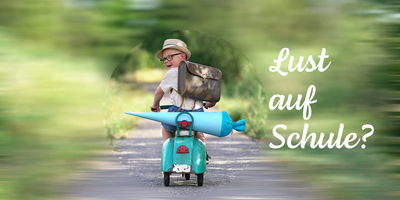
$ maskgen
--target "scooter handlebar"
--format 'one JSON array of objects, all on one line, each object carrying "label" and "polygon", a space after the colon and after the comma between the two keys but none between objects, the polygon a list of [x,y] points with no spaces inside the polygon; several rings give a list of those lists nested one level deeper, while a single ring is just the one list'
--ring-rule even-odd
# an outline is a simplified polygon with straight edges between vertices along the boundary
[{"label": "scooter handlebar", "polygon": [[[163,105],[159,107],[162,109],[168,109],[174,105]],[[155,111],[157,109],[155,108],[151,108],[151,111]]]},{"label": "scooter handlebar", "polygon": [[[162,109],[168,109],[174,105],[163,105],[159,107]],[[155,111],[157,109],[151,108],[151,111]],[[203,103],[203,106],[205,106],[205,103]]]}]

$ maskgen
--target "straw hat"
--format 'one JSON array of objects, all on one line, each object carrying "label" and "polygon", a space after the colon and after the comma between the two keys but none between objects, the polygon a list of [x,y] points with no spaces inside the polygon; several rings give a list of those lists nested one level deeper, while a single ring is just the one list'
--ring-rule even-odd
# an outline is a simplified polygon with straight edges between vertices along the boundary
[{"label": "straw hat", "polygon": [[182,41],[178,39],[166,39],[164,42],[162,49],[157,53],[157,58],[161,59],[163,58],[162,55],[163,50],[170,48],[178,50],[186,54],[186,60],[190,59],[191,53],[187,48],[186,44]]}]

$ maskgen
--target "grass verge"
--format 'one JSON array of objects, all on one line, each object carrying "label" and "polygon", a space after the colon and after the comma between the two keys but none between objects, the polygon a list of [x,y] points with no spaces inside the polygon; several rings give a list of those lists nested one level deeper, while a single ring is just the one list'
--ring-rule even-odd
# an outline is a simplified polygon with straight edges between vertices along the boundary
[{"label": "grass verge", "polygon": [[149,92],[145,91],[141,88],[140,84],[136,83],[129,83],[119,82],[111,79],[108,86],[103,107],[104,109],[104,125],[109,143],[110,143],[111,147],[115,148],[113,141],[115,139],[121,139],[126,138],[131,130],[135,128],[137,122],[140,118],[125,114],[124,112],[148,112],[149,108],[153,101],[154,95]]}]

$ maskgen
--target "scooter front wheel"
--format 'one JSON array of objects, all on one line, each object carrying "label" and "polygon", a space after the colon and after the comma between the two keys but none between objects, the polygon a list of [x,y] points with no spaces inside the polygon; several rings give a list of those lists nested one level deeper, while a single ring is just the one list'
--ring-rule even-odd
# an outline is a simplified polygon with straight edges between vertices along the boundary
[{"label": "scooter front wheel", "polygon": [[170,180],[170,173],[166,172],[164,172],[164,184],[165,186],[169,186]]},{"label": "scooter front wheel", "polygon": [[197,182],[198,186],[203,186],[204,173],[200,174],[197,174]]}]

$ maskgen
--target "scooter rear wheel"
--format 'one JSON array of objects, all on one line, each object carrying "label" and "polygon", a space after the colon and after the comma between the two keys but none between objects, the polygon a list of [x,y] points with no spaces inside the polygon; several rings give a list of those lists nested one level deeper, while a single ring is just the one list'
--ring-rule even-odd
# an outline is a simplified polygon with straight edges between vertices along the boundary
[{"label": "scooter rear wheel", "polygon": [[169,186],[170,180],[170,173],[166,172],[164,172],[164,184],[165,186]]},{"label": "scooter rear wheel", "polygon": [[186,180],[190,180],[190,174],[185,174],[185,178]]},{"label": "scooter rear wheel", "polygon": [[204,173],[200,174],[197,174],[197,182],[198,186],[203,186]]}]

